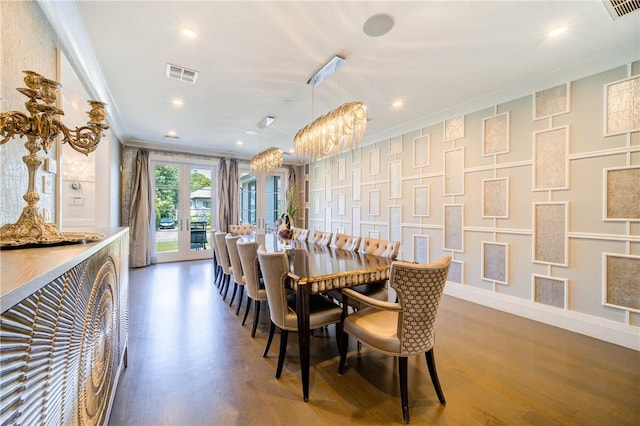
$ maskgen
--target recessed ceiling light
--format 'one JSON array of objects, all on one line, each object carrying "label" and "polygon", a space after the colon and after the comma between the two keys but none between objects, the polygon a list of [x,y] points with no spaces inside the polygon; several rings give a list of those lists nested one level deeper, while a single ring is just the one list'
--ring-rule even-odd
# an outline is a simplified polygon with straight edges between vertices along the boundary
[{"label": "recessed ceiling light", "polygon": [[403,106],[403,101],[401,100],[397,100],[393,102],[392,105],[394,108],[398,108],[402,106]]},{"label": "recessed ceiling light", "polygon": [[290,148],[288,152],[291,153],[295,153],[295,148]]},{"label": "recessed ceiling light", "polygon": [[386,14],[378,14],[372,16],[364,23],[363,28],[363,32],[367,35],[373,37],[378,37],[386,34],[392,29],[394,25],[394,21],[392,17]]},{"label": "recessed ceiling light", "polygon": [[237,142],[236,140],[236,145],[243,145],[243,141],[239,140]]},{"label": "recessed ceiling light", "polygon": [[549,33],[549,37],[556,37],[566,32],[568,28],[565,26],[561,26],[563,27],[559,27],[553,30]]},{"label": "recessed ceiling light", "polygon": [[180,138],[177,135],[176,131],[172,130],[169,131],[167,131],[166,135],[165,133],[165,138],[176,139]]},{"label": "recessed ceiling light", "polygon": [[193,29],[189,28],[183,28],[182,30],[182,34],[189,38],[196,38],[197,36],[197,34]]},{"label": "recessed ceiling light", "polygon": [[183,106],[184,104],[183,100],[180,98],[174,98],[172,101],[173,105],[176,106]]},{"label": "recessed ceiling light", "polygon": [[255,130],[247,130],[245,133],[248,135],[254,136],[258,134],[259,133]]}]

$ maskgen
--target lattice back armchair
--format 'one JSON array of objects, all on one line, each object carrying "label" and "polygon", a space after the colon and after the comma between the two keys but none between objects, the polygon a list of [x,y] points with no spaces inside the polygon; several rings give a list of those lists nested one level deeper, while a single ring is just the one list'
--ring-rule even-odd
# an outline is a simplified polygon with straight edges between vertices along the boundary
[{"label": "lattice back armchair", "polygon": [[[396,261],[391,264],[390,283],[398,295],[398,303],[386,302],[371,298],[350,289],[343,289],[344,300],[343,305],[343,338],[340,348],[341,355],[338,373],[344,373],[348,348],[348,335],[376,351],[398,357],[402,410],[405,423],[409,422],[408,390],[407,381],[407,356],[425,353],[428,369],[437,395],[441,404],[446,403],[437,375],[433,350],[435,333],[434,328],[440,301],[447,278],[451,259],[448,255],[433,264],[420,264]],[[347,298],[353,298],[359,302],[362,307],[358,312],[348,315]]]}]

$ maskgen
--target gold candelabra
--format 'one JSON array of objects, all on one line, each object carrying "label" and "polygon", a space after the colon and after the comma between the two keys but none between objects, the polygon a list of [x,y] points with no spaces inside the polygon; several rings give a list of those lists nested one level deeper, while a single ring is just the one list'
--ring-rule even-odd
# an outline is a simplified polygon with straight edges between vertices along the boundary
[{"label": "gold candelabra", "polygon": [[17,222],[13,224],[6,224],[0,228],[0,247],[79,242],[99,238],[99,234],[61,233],[53,223],[47,223],[40,214],[36,205],[41,198],[35,186],[37,172],[44,160],[39,154],[40,149],[47,153],[56,138],[60,135],[62,143],[68,143],[73,149],[86,155],[95,150],[102,137],[102,131],[110,127],[103,122],[106,116],[103,102],[90,100],[89,120],[86,125],[70,130],[55,117],[65,113],[55,105],[57,96],[56,91],[61,87],[60,83],[46,78],[32,71],[24,71],[26,88],[17,88],[17,90],[28,98],[25,106],[30,115],[16,111],[9,111],[0,114],[0,146],[15,137],[19,138],[26,137],[25,147],[29,154],[22,157],[28,169],[28,188],[23,197],[27,204]]}]

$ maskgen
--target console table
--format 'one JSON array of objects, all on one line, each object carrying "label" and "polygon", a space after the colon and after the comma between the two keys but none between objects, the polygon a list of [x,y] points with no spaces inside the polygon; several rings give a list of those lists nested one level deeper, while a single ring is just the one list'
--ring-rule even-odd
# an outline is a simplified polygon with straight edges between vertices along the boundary
[{"label": "console table", "polygon": [[127,227],[107,230],[96,230],[106,235],[99,241],[83,244],[0,251],[0,379],[0,424],[107,424],[120,372],[126,366],[128,327],[128,282],[129,236]]}]

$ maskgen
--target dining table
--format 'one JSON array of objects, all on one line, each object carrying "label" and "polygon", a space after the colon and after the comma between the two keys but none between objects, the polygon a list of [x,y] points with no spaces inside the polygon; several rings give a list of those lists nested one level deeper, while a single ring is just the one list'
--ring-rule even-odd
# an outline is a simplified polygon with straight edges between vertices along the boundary
[{"label": "dining table", "polygon": [[296,292],[296,303],[298,327],[299,350],[303,397],[306,403],[309,398],[310,338],[309,309],[309,296],[317,294],[325,294],[334,290],[385,281],[389,278],[392,259],[353,251],[349,251],[301,241],[290,242],[285,246],[274,241],[271,250],[286,250],[290,261],[290,269],[289,276],[292,289]]}]

